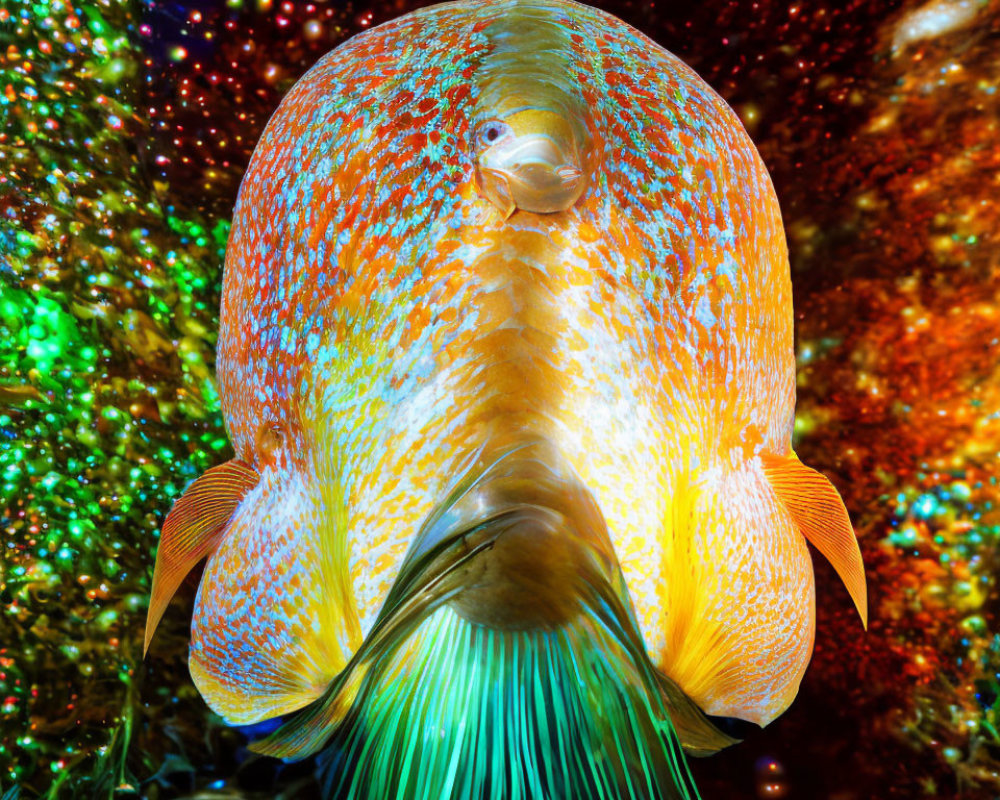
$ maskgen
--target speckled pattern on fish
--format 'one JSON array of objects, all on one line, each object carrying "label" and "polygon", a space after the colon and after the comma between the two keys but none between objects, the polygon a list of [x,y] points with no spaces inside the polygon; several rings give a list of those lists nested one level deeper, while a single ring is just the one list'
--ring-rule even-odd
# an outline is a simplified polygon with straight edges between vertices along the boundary
[{"label": "speckled pattern on fish", "polygon": [[[503,1],[441,4],[364,32],[325,56],[288,94],[264,131],[240,191],[225,266],[218,366],[224,412],[238,458],[261,472],[261,481],[243,500],[202,578],[192,634],[191,670],[206,700],[230,721],[249,722],[300,707],[320,694],[368,633],[414,536],[471,452],[540,439],[556,447],[594,497],[608,528],[651,659],[707,712],[766,723],[791,703],[811,653],[814,625],[813,572],[804,536],[768,478],[767,459],[789,458],[795,392],[790,280],[780,211],[764,165],[732,110],[683,63],[613,16],[575,3]],[[477,183],[477,134],[482,124],[536,102],[540,96],[569,121],[580,146],[585,189],[574,205],[558,213],[500,212]]]}]

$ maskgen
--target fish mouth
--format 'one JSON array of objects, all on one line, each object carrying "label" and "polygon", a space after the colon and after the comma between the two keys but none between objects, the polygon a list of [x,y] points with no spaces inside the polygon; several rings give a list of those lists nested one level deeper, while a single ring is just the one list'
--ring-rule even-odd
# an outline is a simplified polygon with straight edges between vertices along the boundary
[{"label": "fish mouth", "polygon": [[504,143],[500,152],[487,151],[480,159],[478,165],[480,189],[484,196],[494,204],[506,219],[516,210],[542,214],[556,213],[570,209],[583,193],[586,184],[584,171],[580,165],[580,158],[555,142],[551,137],[543,134],[530,134],[517,137],[512,141]]},{"label": "fish mouth", "polygon": [[560,181],[565,186],[575,188],[579,182],[583,180],[583,171],[578,167],[572,164],[564,164],[556,169],[556,174]]}]

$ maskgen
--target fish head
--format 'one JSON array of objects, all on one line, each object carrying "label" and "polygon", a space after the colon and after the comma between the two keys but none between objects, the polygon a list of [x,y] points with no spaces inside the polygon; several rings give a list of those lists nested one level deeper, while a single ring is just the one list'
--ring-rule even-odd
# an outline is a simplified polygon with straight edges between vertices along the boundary
[{"label": "fish head", "polygon": [[545,214],[566,211],[574,205],[584,191],[586,184],[583,154],[572,124],[563,114],[545,109],[529,107],[499,118],[486,119],[477,126],[475,136],[477,174],[480,191],[507,218],[516,210]]}]

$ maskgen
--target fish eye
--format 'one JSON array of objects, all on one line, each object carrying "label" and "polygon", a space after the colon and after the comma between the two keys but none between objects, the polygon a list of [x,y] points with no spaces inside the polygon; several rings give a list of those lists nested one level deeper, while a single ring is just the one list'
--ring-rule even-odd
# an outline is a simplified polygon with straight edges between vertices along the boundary
[{"label": "fish eye", "polygon": [[493,120],[485,122],[480,128],[479,138],[482,143],[488,146],[493,144],[505,135],[509,130],[509,125],[499,120]]}]

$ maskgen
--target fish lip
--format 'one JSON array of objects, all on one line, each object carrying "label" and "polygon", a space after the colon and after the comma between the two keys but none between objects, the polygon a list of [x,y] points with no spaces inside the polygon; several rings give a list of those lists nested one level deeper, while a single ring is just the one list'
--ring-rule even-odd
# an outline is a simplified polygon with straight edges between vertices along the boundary
[{"label": "fish lip", "polygon": [[504,220],[508,219],[517,208],[510,183],[510,177],[504,170],[491,167],[480,166],[478,179],[480,193],[497,208]]},{"label": "fish lip", "polygon": [[571,186],[574,185],[583,178],[583,171],[577,166],[571,163],[567,163],[559,167],[555,170],[556,174],[560,179],[563,184]]},{"label": "fish lip", "polygon": [[509,173],[502,169],[491,167],[482,167],[481,171],[483,175],[496,179],[503,180],[507,180],[509,176]]}]

